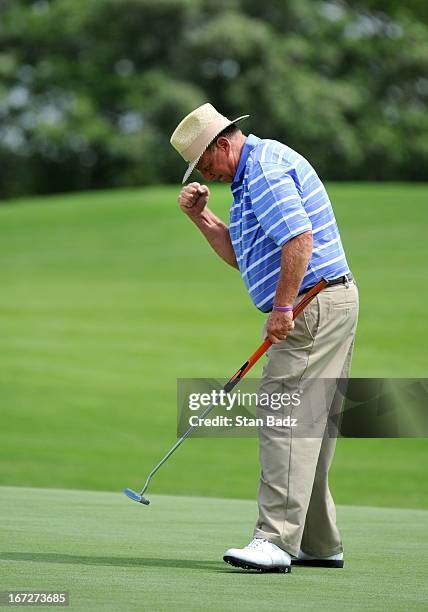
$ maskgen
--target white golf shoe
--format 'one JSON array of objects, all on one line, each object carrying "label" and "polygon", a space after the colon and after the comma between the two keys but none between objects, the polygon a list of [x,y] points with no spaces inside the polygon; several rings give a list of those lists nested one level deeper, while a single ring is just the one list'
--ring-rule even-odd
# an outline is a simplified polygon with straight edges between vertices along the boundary
[{"label": "white golf shoe", "polygon": [[343,568],[344,564],[344,559],[343,552],[331,556],[323,557],[317,557],[306,554],[304,551],[300,550],[297,557],[292,557],[292,564],[302,566],[322,567],[337,568]]},{"label": "white golf shoe", "polygon": [[259,538],[254,538],[247,546],[241,549],[233,548],[229,549],[225,552],[223,557],[224,561],[236,567],[240,567],[246,569],[253,569],[262,572],[278,572],[287,573],[291,571],[291,556],[274,544],[265,539]]}]

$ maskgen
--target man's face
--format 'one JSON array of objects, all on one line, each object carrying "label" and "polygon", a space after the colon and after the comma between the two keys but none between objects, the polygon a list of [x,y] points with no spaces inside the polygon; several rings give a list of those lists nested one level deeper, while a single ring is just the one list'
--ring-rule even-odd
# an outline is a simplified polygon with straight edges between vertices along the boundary
[{"label": "man's face", "polygon": [[234,158],[232,154],[232,149],[230,141],[225,138],[219,138],[213,149],[205,151],[196,167],[207,182],[213,181],[217,181],[229,183],[233,182],[236,171],[236,166]]}]

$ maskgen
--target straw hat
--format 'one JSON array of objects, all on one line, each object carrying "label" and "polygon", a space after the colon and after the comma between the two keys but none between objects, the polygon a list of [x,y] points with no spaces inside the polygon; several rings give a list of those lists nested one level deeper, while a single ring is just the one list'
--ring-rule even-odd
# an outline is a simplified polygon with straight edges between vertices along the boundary
[{"label": "straw hat", "polygon": [[186,181],[197,164],[205,151],[219,133],[229,126],[250,116],[244,115],[232,120],[231,120],[220,114],[211,104],[207,103],[196,109],[184,118],[179,124],[172,135],[170,141],[172,145],[189,165],[181,183]]}]

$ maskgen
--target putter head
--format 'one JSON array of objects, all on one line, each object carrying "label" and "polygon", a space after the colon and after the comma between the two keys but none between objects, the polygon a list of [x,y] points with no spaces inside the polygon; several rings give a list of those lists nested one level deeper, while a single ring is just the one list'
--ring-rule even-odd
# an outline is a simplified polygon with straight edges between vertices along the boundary
[{"label": "putter head", "polygon": [[150,503],[151,502],[140,494],[129,488],[125,488],[123,492],[126,496],[132,500],[145,505],[149,505]]}]

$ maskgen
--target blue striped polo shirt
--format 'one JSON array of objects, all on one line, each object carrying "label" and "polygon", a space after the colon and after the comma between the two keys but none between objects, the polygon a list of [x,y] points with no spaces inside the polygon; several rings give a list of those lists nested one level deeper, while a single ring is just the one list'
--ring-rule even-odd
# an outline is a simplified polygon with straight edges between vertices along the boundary
[{"label": "blue striped polo shirt", "polygon": [[298,153],[280,142],[259,138],[251,134],[246,139],[231,189],[234,200],[231,206],[229,232],[241,274],[252,300],[257,308],[264,312],[271,311],[279,277],[282,246],[295,236],[311,230],[313,238],[313,251],[299,291],[316,284],[322,278],[330,280],[350,272],[346,259],[330,200],[321,181],[308,161]]}]

